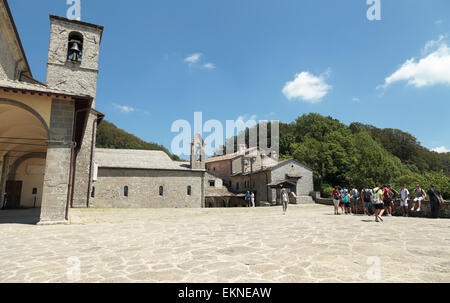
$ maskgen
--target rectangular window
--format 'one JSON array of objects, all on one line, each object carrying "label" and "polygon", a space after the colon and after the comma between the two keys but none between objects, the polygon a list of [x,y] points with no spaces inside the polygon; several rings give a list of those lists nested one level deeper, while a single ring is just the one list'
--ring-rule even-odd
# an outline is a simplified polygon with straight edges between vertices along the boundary
[{"label": "rectangular window", "polygon": [[189,186],[187,188],[187,195],[190,196],[192,195],[192,188],[193,187]]},{"label": "rectangular window", "polygon": [[212,180],[210,181],[209,182],[210,187],[215,187],[215,181]]}]

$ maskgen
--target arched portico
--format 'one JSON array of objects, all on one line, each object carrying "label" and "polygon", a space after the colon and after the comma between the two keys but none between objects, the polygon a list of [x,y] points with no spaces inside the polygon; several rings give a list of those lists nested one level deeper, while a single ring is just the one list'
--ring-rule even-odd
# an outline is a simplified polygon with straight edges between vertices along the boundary
[{"label": "arched portico", "polygon": [[1,171],[0,178],[0,208],[15,209],[20,208],[40,206],[42,199],[45,165],[49,134],[49,127],[47,123],[37,110],[22,102],[10,99],[0,98],[0,167]]}]

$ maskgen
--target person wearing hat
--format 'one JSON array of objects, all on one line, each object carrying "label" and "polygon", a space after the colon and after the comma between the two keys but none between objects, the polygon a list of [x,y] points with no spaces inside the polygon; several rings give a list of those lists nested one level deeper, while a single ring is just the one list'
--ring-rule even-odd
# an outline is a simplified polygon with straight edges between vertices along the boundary
[{"label": "person wearing hat", "polygon": [[419,212],[421,211],[421,206],[423,201],[426,199],[427,195],[425,191],[421,188],[419,184],[417,186],[416,184],[416,189],[414,190],[415,196],[415,200],[414,198],[413,203],[411,211],[413,211],[415,210],[416,202],[418,205],[418,207],[416,211]]}]

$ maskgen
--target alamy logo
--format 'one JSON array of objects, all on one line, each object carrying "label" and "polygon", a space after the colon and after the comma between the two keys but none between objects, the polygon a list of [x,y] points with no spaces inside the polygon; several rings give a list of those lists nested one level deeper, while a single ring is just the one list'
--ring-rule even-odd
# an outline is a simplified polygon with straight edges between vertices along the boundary
[{"label": "alamy logo", "polygon": [[75,20],[80,21],[81,19],[81,0],[66,0],[66,4],[70,6],[67,11],[67,15],[66,13],[67,18],[71,20]]},{"label": "alamy logo", "polygon": [[[194,115],[194,126],[192,127],[189,121],[183,120],[178,120],[173,123],[171,129],[171,133],[178,133],[172,141],[171,148],[172,153],[179,156],[189,156],[191,152],[191,144],[192,134],[196,135],[199,134],[204,138],[205,147],[205,154],[208,156],[220,156],[224,154],[234,154],[236,146],[248,145],[249,149],[257,147],[267,155],[276,158],[279,154],[279,121],[270,121],[270,133],[269,130],[269,122],[264,120],[257,122],[252,119],[245,121],[241,117],[237,120],[227,120],[225,127],[219,120],[209,120],[203,123],[203,114],[197,111]],[[210,134],[204,137],[204,133]],[[270,149],[268,144],[270,141]]]},{"label": "alamy logo", "polygon": [[371,5],[368,10],[367,13],[367,19],[370,21],[380,21],[381,19],[381,0],[367,0],[367,5]]},{"label": "alamy logo", "polygon": [[379,257],[372,256],[367,259],[367,265],[369,265],[370,266],[367,272],[366,271],[366,276],[367,280],[372,281],[380,281],[381,279],[381,261]]},{"label": "alamy logo", "polygon": [[76,281],[80,280],[81,276],[81,263],[78,257],[71,257],[69,258],[68,258],[66,263],[70,266],[67,270],[66,275],[67,279],[70,281]]}]

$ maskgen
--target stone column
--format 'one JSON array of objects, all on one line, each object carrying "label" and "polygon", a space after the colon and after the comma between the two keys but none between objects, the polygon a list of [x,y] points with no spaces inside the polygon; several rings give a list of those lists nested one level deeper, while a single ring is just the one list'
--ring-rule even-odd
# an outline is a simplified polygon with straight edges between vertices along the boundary
[{"label": "stone column", "polygon": [[72,148],[74,104],[70,101],[62,100],[53,100],[51,109],[50,128],[43,188],[42,198],[41,215],[39,225],[67,223],[66,218],[66,209],[69,186],[69,179],[71,164],[71,158]]},{"label": "stone column", "polygon": [[[92,189],[92,175],[94,167],[92,162],[92,170],[91,167],[91,153],[95,152],[96,130],[97,123],[93,123],[97,120],[97,115],[90,112],[81,146],[76,157],[76,162],[74,170],[74,182],[72,207],[77,208],[86,208],[88,204],[88,198],[90,199],[90,193]],[[91,183],[89,187],[89,180],[91,180]],[[94,157],[92,153],[92,160]]]},{"label": "stone column", "polygon": [[49,142],[48,146],[45,172],[42,198],[41,215],[39,225],[68,223],[65,218],[66,210],[69,178],[71,151],[72,149],[71,144],[56,142]]},{"label": "stone column", "polygon": [[10,159],[9,154],[7,154],[3,157],[2,166],[1,164],[0,184],[0,209],[4,207],[5,200],[4,202],[4,197],[6,190],[6,183],[9,172],[9,165]]}]

